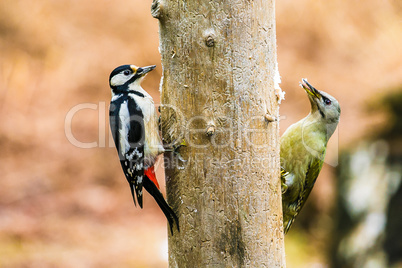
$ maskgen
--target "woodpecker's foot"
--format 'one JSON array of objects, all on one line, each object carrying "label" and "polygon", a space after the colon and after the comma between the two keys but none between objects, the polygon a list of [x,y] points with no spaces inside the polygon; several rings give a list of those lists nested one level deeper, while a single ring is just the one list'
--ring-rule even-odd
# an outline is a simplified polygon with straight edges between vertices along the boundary
[{"label": "woodpecker's foot", "polygon": [[171,152],[182,162],[187,162],[187,161],[183,159],[179,152],[179,149],[182,147],[186,147],[187,145],[184,139],[183,139],[181,143],[176,145],[174,145],[170,148],[165,148],[165,152]]},{"label": "woodpecker's foot", "polygon": [[285,194],[288,188],[288,186],[283,182],[281,182],[281,188],[282,194]]},{"label": "woodpecker's foot", "polygon": [[181,147],[186,147],[187,145],[184,139],[182,139],[181,143],[177,145],[175,145],[171,148],[175,149],[173,150],[176,151]]},{"label": "woodpecker's foot", "polygon": [[285,194],[288,188],[288,185],[286,183],[286,178],[289,174],[289,172],[286,172],[281,166],[281,188],[282,194]]},{"label": "woodpecker's foot", "polygon": [[[158,126],[159,132],[162,132],[162,128],[161,117],[160,115],[158,118]],[[160,107],[159,105],[158,110]]]}]

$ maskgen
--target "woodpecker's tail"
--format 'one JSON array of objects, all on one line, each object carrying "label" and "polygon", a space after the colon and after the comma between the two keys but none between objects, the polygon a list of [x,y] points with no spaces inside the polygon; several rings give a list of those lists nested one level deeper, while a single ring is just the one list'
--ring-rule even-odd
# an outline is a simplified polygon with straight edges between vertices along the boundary
[{"label": "woodpecker's tail", "polygon": [[165,215],[169,223],[171,233],[173,236],[173,225],[175,221],[178,231],[180,231],[178,218],[174,212],[171,208],[166,202],[162,194],[158,189],[156,185],[146,176],[144,176],[143,187],[152,195],[159,206]]},{"label": "woodpecker's tail", "polygon": [[134,204],[136,207],[135,195],[136,195],[138,203],[141,209],[143,208],[142,190],[142,183],[139,188],[138,184],[137,184],[130,182],[129,183],[131,192]]}]

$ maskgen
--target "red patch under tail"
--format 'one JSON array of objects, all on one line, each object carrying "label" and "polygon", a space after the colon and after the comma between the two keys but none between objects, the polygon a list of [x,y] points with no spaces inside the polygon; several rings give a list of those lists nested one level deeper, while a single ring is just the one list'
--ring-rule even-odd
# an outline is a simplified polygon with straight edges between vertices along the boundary
[{"label": "red patch under tail", "polygon": [[144,171],[144,175],[148,177],[157,187],[159,190],[160,188],[158,182],[156,178],[155,172],[154,170],[154,166],[151,166],[151,167],[147,169]]}]

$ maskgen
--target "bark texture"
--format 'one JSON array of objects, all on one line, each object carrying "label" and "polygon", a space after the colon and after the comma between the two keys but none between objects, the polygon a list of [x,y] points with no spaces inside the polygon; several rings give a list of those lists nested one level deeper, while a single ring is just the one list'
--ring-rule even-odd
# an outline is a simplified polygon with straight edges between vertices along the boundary
[{"label": "bark texture", "polygon": [[278,122],[267,122],[265,114],[278,117],[278,104],[274,89],[274,78],[276,70],[276,47],[274,1],[268,0],[173,1],[165,0],[153,0],[152,15],[160,21],[160,50],[162,58],[163,74],[161,85],[162,101],[161,118],[164,143],[180,143],[183,138],[188,146],[179,150],[185,162],[180,162],[173,156],[165,160],[168,202],[179,216],[181,231],[169,237],[169,267],[285,267],[281,202]]}]

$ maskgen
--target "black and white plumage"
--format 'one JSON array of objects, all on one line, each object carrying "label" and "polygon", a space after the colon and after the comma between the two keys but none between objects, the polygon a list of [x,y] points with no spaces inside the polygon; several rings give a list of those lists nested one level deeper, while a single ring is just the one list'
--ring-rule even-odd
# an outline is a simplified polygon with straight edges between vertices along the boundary
[{"label": "black and white plumage", "polygon": [[171,231],[173,235],[173,222],[175,222],[179,230],[178,217],[166,202],[162,194],[159,190],[159,186],[154,171],[154,166],[157,156],[165,151],[159,133],[157,116],[152,97],[141,87],[141,82],[144,76],[149,72],[153,70],[156,66],[138,67],[131,65],[122,65],[113,70],[109,78],[109,82],[112,92],[112,96],[109,113],[110,125],[112,134],[124,174],[129,184],[134,203],[136,198],[140,207],[143,208],[143,188],[145,188],[154,198],[165,215],[169,223]]}]

